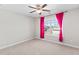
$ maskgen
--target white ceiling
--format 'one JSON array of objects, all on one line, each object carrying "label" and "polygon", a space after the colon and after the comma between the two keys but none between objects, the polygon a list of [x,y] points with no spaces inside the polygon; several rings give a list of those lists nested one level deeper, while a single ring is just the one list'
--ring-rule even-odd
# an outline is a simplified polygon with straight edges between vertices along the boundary
[{"label": "white ceiling", "polygon": [[[29,5],[34,6],[36,5],[32,4],[2,4],[4,5],[0,5],[0,9],[2,9],[14,12],[24,15],[34,17],[39,17],[40,15],[39,14],[35,12],[36,13],[28,13],[34,9],[28,7]],[[48,4],[48,6],[44,8],[51,10],[51,12],[50,13],[46,12],[43,12],[42,15],[44,16],[57,13],[64,11],[67,11],[72,9],[79,8],[79,4]]]}]

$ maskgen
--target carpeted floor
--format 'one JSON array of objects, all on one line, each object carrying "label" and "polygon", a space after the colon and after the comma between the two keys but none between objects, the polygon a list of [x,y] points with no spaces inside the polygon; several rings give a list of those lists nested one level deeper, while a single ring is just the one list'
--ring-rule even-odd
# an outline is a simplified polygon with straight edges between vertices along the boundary
[{"label": "carpeted floor", "polygon": [[57,55],[55,54],[60,55],[64,54],[62,55],[68,55],[73,54],[71,55],[79,54],[79,49],[69,47],[60,45],[53,43],[51,43],[44,41],[36,39],[32,40],[29,41],[25,42],[24,42],[20,44],[10,47],[0,50],[0,55]]}]

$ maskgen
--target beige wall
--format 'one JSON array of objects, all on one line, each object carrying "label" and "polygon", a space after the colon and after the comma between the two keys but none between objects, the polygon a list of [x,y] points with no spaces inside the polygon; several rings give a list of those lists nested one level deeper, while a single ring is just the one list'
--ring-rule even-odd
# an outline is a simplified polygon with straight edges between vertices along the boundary
[{"label": "beige wall", "polygon": [[74,45],[79,47],[79,9],[74,9],[76,10],[69,11],[69,12],[65,14],[63,24],[63,28],[64,38],[64,42],[69,44]]},{"label": "beige wall", "polygon": [[3,46],[15,43],[17,40],[18,42],[24,40],[29,40],[34,38],[34,19],[30,17],[24,16],[17,13],[12,12],[4,10],[1,10],[0,8],[0,47]]}]

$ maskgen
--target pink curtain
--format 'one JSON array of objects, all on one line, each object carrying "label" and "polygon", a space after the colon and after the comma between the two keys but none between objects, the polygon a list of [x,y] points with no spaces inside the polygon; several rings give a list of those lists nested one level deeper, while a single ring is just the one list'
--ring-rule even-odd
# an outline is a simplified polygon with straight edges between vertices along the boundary
[{"label": "pink curtain", "polygon": [[58,21],[58,23],[60,27],[59,39],[60,42],[63,42],[63,38],[62,29],[62,25],[63,17],[64,13],[63,12],[61,13],[56,14],[56,17]]},{"label": "pink curtain", "polygon": [[44,38],[44,17],[42,17],[44,16],[40,17],[40,38]]}]

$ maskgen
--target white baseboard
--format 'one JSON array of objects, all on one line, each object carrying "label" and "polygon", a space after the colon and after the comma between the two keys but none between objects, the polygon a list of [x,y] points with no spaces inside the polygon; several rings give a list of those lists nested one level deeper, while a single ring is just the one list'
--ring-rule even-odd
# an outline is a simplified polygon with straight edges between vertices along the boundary
[{"label": "white baseboard", "polygon": [[[0,49],[3,49],[9,47],[25,42],[25,41],[28,41],[34,39],[34,38],[30,38],[30,39],[29,38],[27,39],[16,41],[17,42],[9,43],[9,44],[6,44],[4,46],[0,46]],[[29,40],[28,39],[29,39]]]},{"label": "white baseboard", "polygon": [[[54,43],[66,46],[74,48],[78,48],[79,50],[79,46],[77,46],[65,43],[53,41],[52,42],[50,41],[45,40],[45,39],[42,41],[47,41],[47,42]],[[39,39],[38,37],[37,39]],[[40,40],[42,40],[41,38]]]}]

